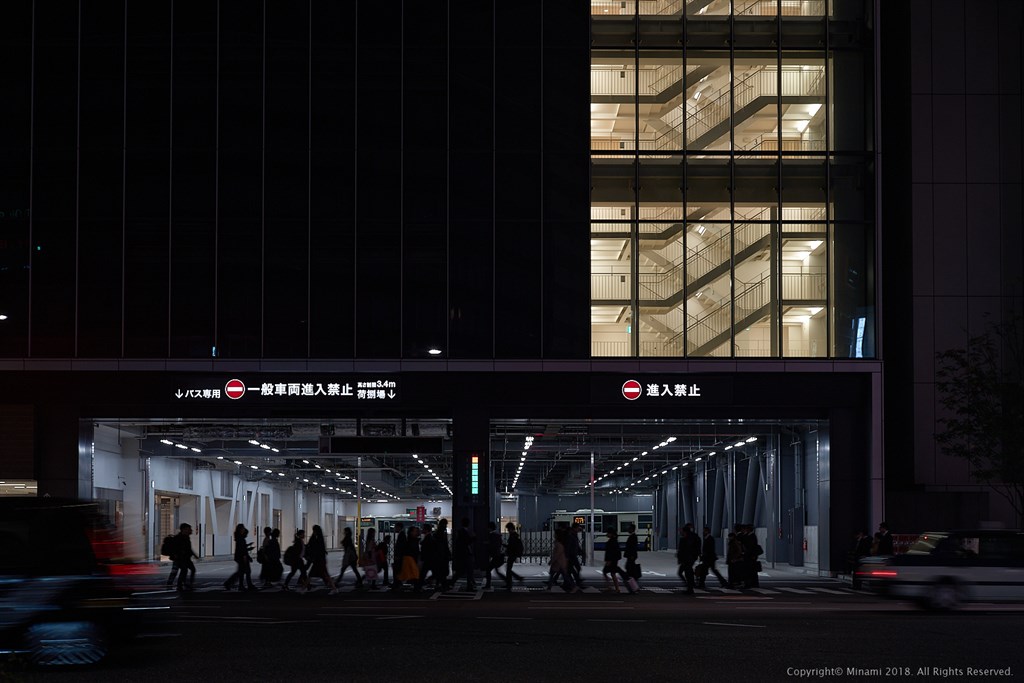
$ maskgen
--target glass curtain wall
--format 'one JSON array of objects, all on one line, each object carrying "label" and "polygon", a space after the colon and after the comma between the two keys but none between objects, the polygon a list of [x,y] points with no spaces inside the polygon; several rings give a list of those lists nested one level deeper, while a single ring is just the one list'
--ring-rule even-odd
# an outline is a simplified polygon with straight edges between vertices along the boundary
[{"label": "glass curtain wall", "polygon": [[[856,316],[843,315],[837,339],[833,276],[836,258],[834,197],[830,197],[830,158],[834,164],[830,87],[833,74],[826,3],[802,0],[599,2],[592,2],[591,116],[592,120],[592,355],[658,357],[864,357],[874,343],[850,344],[851,334],[871,334],[873,310],[861,305]],[[854,271],[868,272],[874,256],[862,239],[856,250]],[[817,35],[816,42],[785,39],[790,35]],[[874,294],[862,287],[858,303],[863,304]]]}]

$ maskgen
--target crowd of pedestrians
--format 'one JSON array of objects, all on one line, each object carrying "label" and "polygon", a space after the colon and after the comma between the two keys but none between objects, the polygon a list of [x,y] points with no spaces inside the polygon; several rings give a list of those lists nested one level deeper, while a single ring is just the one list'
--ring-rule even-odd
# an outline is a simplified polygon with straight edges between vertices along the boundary
[{"label": "crowd of pedestrians", "polygon": [[[406,528],[402,522],[395,522],[393,536],[369,529],[357,547],[351,527],[344,528],[340,544],[342,552],[341,568],[335,577],[329,572],[327,548],[321,527],[314,524],[308,541],[303,530],[296,530],[291,545],[282,553],[279,530],[265,527],[255,558],[260,565],[260,588],[270,588],[280,584],[281,590],[307,592],[321,583],[331,596],[338,593],[347,571],[351,570],[356,589],[401,591],[406,585],[415,593],[424,589],[449,590],[461,585],[468,591],[476,590],[476,538],[468,518],[463,518],[454,534],[449,534],[447,519]],[[706,587],[707,576],[714,575],[722,589],[757,588],[762,552],[752,525],[737,524],[725,542],[726,577],[718,570],[716,544],[710,528],[704,527],[701,536],[690,523],[681,528],[677,546],[678,575],[687,595]],[[636,593],[641,575],[636,528],[630,524],[623,548],[614,529],[606,530],[602,571],[605,591]],[[568,593],[578,592],[586,586],[581,571],[585,553],[580,541],[582,525],[555,529],[548,565],[547,589],[559,586]],[[524,557],[524,542],[512,523],[506,524],[504,538],[493,522],[487,524],[485,575],[484,589],[493,591],[492,575],[496,575],[504,590],[511,592],[513,581],[525,581],[512,567]],[[174,564],[166,585],[182,591],[192,590],[196,570],[192,560],[198,557],[191,545],[192,526],[182,523],[177,534],[163,542]],[[258,591],[252,577],[253,543],[244,524],[237,524],[233,535],[235,570],[224,583],[225,590]],[[886,546],[888,530],[884,525],[874,543]],[[857,552],[866,547],[866,534],[858,535]]]}]

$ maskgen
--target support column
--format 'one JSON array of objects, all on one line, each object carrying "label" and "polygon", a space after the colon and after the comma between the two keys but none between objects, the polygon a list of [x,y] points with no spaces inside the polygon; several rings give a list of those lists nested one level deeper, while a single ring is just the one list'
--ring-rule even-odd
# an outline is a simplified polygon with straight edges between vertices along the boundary
[{"label": "support column", "polygon": [[49,495],[50,497],[92,499],[91,445],[92,441],[92,424],[87,422],[80,434],[79,413],[73,406],[58,405],[37,405],[35,443],[36,476],[39,496]]},{"label": "support column", "polygon": [[487,521],[498,521],[491,507],[493,498],[489,461],[489,416],[480,410],[459,410],[453,415],[453,494],[451,530],[454,535],[461,527],[461,521],[464,516],[470,520],[470,526],[476,537],[474,556],[478,567],[486,567],[486,553]]}]

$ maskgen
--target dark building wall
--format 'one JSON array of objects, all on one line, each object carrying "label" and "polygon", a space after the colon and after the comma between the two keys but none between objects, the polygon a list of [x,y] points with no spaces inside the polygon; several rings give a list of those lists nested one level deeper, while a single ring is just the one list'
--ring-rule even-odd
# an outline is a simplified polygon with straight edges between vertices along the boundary
[{"label": "dark building wall", "polygon": [[[1022,244],[1021,55],[1022,5],[1015,1],[915,0],[886,7],[883,16],[883,77],[907,83],[907,89],[888,87],[883,107],[885,138],[885,247],[887,255],[886,308],[912,325],[889,325],[886,334],[888,438],[889,510],[901,510],[901,519],[888,519],[894,528],[920,529],[929,525],[928,506],[905,504],[922,491],[962,497],[961,503],[943,502],[943,506],[965,511],[958,524],[973,524],[986,519],[1011,521],[998,496],[989,496],[992,506],[979,505],[982,495],[971,482],[967,461],[942,454],[933,441],[941,413],[935,390],[935,352],[964,346],[969,336],[983,332],[987,323],[1022,309]],[[912,348],[913,362],[902,374],[893,360]],[[908,387],[912,387],[912,403],[897,404],[909,397]]]},{"label": "dark building wall", "polygon": [[0,356],[11,358],[417,358],[433,347],[458,358],[581,358],[589,356],[589,189],[588,122],[589,6],[578,3],[426,2],[282,3],[223,0],[219,3],[141,2],[52,5],[23,0],[0,4],[6,121],[0,132],[0,308]]}]

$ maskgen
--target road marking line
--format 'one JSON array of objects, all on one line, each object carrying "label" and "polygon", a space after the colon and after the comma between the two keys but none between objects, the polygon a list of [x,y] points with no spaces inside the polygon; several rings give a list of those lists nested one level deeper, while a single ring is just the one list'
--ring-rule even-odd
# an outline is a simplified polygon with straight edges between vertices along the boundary
[{"label": "road marking line", "polygon": [[750,590],[752,590],[763,595],[775,595],[780,594],[780,591],[776,590],[760,588],[754,588]]},{"label": "road marking line", "polygon": [[549,606],[531,606],[526,609],[533,610],[571,610],[594,611],[601,611],[602,609],[611,610],[632,610],[635,608],[627,606],[614,607],[580,606],[566,605],[562,607]]},{"label": "road marking line", "polygon": [[[333,610],[364,609],[379,609],[381,605],[365,605],[367,606],[359,605],[349,604],[342,606],[323,606],[318,609]],[[410,606],[395,606],[394,609],[401,610],[410,609]],[[409,601],[418,603],[422,605],[422,601]],[[381,601],[384,602],[391,602],[389,601]]]},{"label": "road marking line", "polygon": [[849,593],[843,591],[832,589],[827,588],[809,587],[809,590],[814,591],[820,593],[832,594],[837,595],[849,595]]},{"label": "road marking line", "polygon": [[[584,604],[595,604],[599,605],[618,604],[622,604],[624,600],[573,600],[571,604],[579,605]],[[551,604],[570,604],[563,600],[531,600],[532,603]]]},{"label": "road marking line", "polygon": [[736,596],[698,596],[697,599],[704,600],[712,600],[724,604],[729,604],[734,602],[751,601],[771,601],[775,599],[763,596],[754,596],[738,595]]},{"label": "road marking line", "polygon": [[791,593],[797,594],[808,595],[813,594],[813,592],[808,590],[794,588],[784,587],[779,587],[779,590]]},{"label": "road marking line", "polygon": [[761,625],[741,624],[735,623],[713,622],[701,622],[705,625],[731,626],[734,627],[759,628],[766,628],[766,625]]}]

